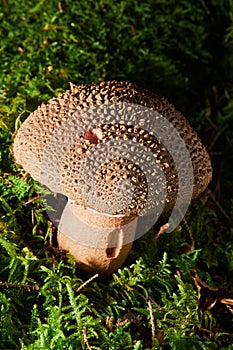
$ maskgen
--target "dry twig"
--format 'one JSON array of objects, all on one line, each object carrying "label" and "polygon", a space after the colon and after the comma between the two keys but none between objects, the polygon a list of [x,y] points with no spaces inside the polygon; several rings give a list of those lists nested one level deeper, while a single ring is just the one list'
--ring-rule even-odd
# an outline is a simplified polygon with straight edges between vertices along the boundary
[{"label": "dry twig", "polygon": [[83,331],[84,341],[86,346],[88,350],[92,350],[92,349],[88,341],[87,334],[88,327],[86,326],[85,325]]},{"label": "dry twig", "polygon": [[162,225],[159,230],[157,234],[156,234],[152,240],[152,242],[155,242],[160,236],[161,235],[166,232],[167,228],[168,229],[170,225],[169,223],[165,223],[167,224]]},{"label": "dry twig", "polygon": [[190,228],[185,218],[186,217],[183,217],[183,221],[187,230],[189,234],[190,240],[191,240],[190,251],[193,251],[195,248],[195,241],[191,230],[190,229]]},{"label": "dry twig", "polygon": [[150,296],[149,295],[149,300],[160,310],[162,310],[162,307]]},{"label": "dry twig", "polygon": [[99,277],[99,274],[96,274],[90,278],[86,281],[80,286],[77,288],[76,292],[79,292],[88,284],[98,277]]},{"label": "dry twig", "polygon": [[212,190],[207,189],[207,191],[206,189],[207,193],[211,199],[215,204],[221,212],[222,214],[227,220],[230,224],[233,224],[233,220],[229,217],[225,210],[224,210],[220,204],[216,199],[212,192],[210,191]]},{"label": "dry twig", "polygon": [[38,285],[19,284],[15,283],[5,282],[0,281],[0,287],[2,286],[4,288],[13,288],[24,289],[29,292],[34,291],[38,291],[40,288],[40,286]]},{"label": "dry twig", "polygon": [[155,326],[155,322],[154,318],[152,305],[150,300],[148,300],[149,312],[150,312],[151,326],[152,342],[153,345],[153,341],[156,337]]},{"label": "dry twig", "polygon": [[62,7],[61,1],[58,1],[58,7],[60,14],[63,14],[64,11]]}]

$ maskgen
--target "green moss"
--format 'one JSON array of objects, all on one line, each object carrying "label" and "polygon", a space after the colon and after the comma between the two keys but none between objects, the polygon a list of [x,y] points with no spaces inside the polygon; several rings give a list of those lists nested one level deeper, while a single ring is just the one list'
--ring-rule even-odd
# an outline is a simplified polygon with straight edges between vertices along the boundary
[{"label": "green moss", "polygon": [[[233,338],[232,311],[218,301],[213,309],[207,310],[198,306],[198,294],[190,273],[191,268],[197,270],[200,277],[213,287],[227,287],[233,290],[233,235],[231,219],[233,211],[232,200],[232,165],[233,21],[233,6],[231,1],[161,1],[109,1],[28,1],[4,0],[0,8],[0,82],[0,260],[0,347],[6,349],[135,349],[232,349]],[[23,121],[38,105],[68,88],[70,80],[78,85],[108,79],[128,80],[167,98],[181,109],[207,145],[212,158],[214,173],[210,189],[214,197],[207,193],[202,199],[193,201],[186,216],[188,227],[182,223],[182,231],[161,235],[152,245],[151,241],[159,229],[160,221],[155,228],[135,243],[125,265],[107,281],[96,279],[79,289],[89,277],[78,270],[72,258],[61,256],[56,249],[56,230],[51,225],[43,201],[37,196],[41,189],[13,160],[11,150],[15,131]],[[194,241],[195,249],[190,251],[190,246]]]}]

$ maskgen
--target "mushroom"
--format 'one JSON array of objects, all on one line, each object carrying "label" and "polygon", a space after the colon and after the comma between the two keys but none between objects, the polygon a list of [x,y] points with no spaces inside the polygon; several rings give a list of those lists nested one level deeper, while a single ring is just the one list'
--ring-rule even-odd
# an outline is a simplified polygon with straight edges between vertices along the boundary
[{"label": "mushroom", "polygon": [[212,170],[210,158],[196,133],[181,113],[167,100],[127,82],[110,81],[81,86],[71,85],[70,89],[38,107],[24,122],[17,132],[14,142],[13,151],[15,159],[35,179],[55,193],[61,193],[69,199],[61,216],[58,228],[58,242],[61,249],[71,253],[81,268],[107,275],[112,273],[124,263],[132,246],[132,242],[146,232],[156,221],[160,214],[172,210],[178,214],[184,208],[181,216],[174,220],[175,224],[181,220],[191,199],[200,196],[211,180]]}]

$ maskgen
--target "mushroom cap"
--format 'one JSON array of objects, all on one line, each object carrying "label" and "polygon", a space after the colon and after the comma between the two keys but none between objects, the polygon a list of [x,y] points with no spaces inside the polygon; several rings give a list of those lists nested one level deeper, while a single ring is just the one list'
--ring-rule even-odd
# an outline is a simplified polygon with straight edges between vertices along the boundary
[{"label": "mushroom cap", "polygon": [[[210,158],[196,133],[181,113],[167,100],[127,82],[110,81],[79,86],[72,84],[70,89],[38,107],[26,120],[19,129],[15,138],[13,149],[16,162],[20,164],[30,173],[32,177],[48,187],[51,191],[61,193],[78,204],[112,215],[142,215],[146,206],[147,211],[163,205],[163,212],[172,209],[176,201],[180,181],[190,183],[190,166],[184,163],[187,158],[183,157],[184,145],[189,154],[191,162],[193,178],[192,189],[192,198],[198,197],[207,186],[212,176],[212,170]],[[171,152],[167,144],[171,145],[170,134],[175,129],[183,143],[176,142]],[[161,138],[149,129],[151,125],[157,130],[167,130],[166,137]],[[178,168],[184,170],[181,178]],[[157,195],[156,200],[149,193],[153,193]],[[173,127],[170,131],[168,124]],[[177,158],[180,163],[177,167]]]}]

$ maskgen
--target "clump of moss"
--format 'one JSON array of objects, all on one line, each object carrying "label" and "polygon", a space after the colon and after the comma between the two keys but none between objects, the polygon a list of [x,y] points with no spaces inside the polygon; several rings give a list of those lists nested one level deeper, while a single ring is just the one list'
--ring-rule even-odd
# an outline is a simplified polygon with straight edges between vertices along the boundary
[{"label": "clump of moss", "polygon": [[[231,218],[233,212],[231,188],[232,139],[231,128],[232,124],[233,30],[232,16],[233,8],[230,0],[219,3],[213,0],[200,2],[183,0],[179,2],[143,1],[139,3],[135,0],[115,2],[107,0],[95,2],[47,1],[41,0],[34,4],[27,0],[19,2],[4,0],[0,10],[1,61],[0,114],[0,265],[0,344],[3,349],[167,349],[226,349],[232,347],[232,306],[221,302],[216,292],[233,288],[232,272],[233,268],[232,258],[233,234]],[[212,158],[214,174],[212,183],[203,198],[192,203],[181,230],[161,235],[151,242],[166,218],[162,218],[155,228],[134,244],[134,248],[125,265],[107,281],[102,281],[96,277],[92,279],[77,269],[72,258],[61,256],[56,247],[56,231],[46,215],[46,207],[38,195],[41,190],[36,182],[12,162],[11,146],[16,128],[42,102],[67,89],[69,80],[79,84],[114,79],[131,81],[171,100],[185,115],[203,139]],[[200,286],[199,295],[189,270],[196,270],[199,277],[207,283],[207,290]],[[216,298],[216,304],[207,310],[203,301],[207,302],[211,296]]]}]

